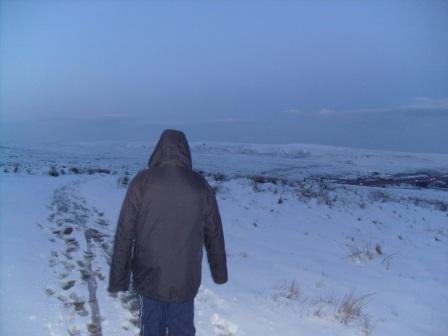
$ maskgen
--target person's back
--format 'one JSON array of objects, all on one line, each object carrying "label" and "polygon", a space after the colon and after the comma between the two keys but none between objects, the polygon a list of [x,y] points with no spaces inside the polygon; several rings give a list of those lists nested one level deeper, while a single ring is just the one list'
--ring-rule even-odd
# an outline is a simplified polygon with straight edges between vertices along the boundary
[{"label": "person's back", "polygon": [[[193,171],[190,149],[184,133],[180,131],[168,129],[163,132],[148,162],[148,169],[141,170],[130,182],[119,216],[115,238],[108,290],[112,292],[123,291],[129,289],[131,270],[135,288],[143,300],[142,315],[142,335],[165,335],[165,327],[173,335],[195,335],[193,322],[193,303],[201,282],[201,273],[204,244],[212,275],[215,283],[224,283],[228,280],[224,239],[220,215],[214,191],[205,178]],[[144,312],[153,311],[152,317]]]}]

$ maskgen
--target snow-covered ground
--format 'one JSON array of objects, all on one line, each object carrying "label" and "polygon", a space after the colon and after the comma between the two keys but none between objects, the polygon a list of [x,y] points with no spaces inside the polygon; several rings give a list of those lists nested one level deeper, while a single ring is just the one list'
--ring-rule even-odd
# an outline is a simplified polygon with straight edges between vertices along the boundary
[{"label": "snow-covered ground", "polygon": [[[418,335],[443,336],[448,334],[448,266],[448,190],[443,183],[448,175],[448,155],[401,153],[295,144],[285,145],[267,145],[191,142],[193,165],[205,175],[216,189],[224,227],[228,258],[229,282],[222,286],[213,284],[205,257],[203,282],[196,300],[197,336],[332,335]],[[137,335],[139,302],[132,291],[112,298],[106,291],[110,252],[117,218],[129,178],[145,166],[154,144],[109,142],[51,144],[40,146],[3,144],[0,148],[0,335]],[[357,179],[392,179],[398,176],[419,176],[423,173],[440,178],[438,183],[424,189],[412,184],[385,183],[385,187],[346,184]]]}]

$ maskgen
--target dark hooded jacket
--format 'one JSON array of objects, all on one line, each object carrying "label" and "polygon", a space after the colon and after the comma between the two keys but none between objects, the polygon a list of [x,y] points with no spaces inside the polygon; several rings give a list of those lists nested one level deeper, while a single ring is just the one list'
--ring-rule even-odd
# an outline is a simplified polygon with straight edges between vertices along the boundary
[{"label": "dark hooded jacket", "polygon": [[162,134],[148,161],[148,168],[138,172],[130,182],[120,212],[115,235],[108,290],[110,292],[124,291],[129,288],[131,273],[134,287],[138,293],[163,302],[179,302],[193,299],[197,294],[201,281],[203,250],[204,245],[213,280],[220,285],[228,280],[225,247],[222,224],[214,190],[203,176],[193,170],[190,149],[184,133],[178,130],[166,129]]}]

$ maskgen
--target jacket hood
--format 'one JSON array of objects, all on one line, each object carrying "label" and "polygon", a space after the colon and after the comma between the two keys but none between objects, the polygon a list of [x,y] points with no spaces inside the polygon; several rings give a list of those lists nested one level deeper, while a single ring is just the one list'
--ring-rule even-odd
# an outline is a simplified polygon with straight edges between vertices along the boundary
[{"label": "jacket hood", "polygon": [[148,161],[148,166],[149,168],[167,164],[170,165],[174,165],[187,168],[192,170],[192,162],[190,148],[185,135],[182,131],[173,129],[165,129],[162,133]]}]

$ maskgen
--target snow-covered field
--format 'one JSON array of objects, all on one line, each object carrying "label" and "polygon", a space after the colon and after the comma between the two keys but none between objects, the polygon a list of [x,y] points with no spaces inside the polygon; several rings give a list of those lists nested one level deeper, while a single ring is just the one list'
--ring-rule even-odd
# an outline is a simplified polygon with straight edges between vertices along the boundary
[{"label": "snow-covered field", "polygon": [[[298,144],[282,145],[263,145],[203,142],[191,142],[194,168],[202,172],[216,189],[224,227],[228,257],[229,283],[219,286],[212,282],[205,257],[203,282],[196,300],[196,324],[198,336],[346,335],[411,336],[415,335],[448,336],[448,155],[400,153]],[[139,170],[145,167],[154,143],[95,142],[36,145],[3,144],[0,148],[0,335],[138,335],[139,302],[132,291],[112,298],[106,291],[111,245],[119,210],[129,179]]]}]

